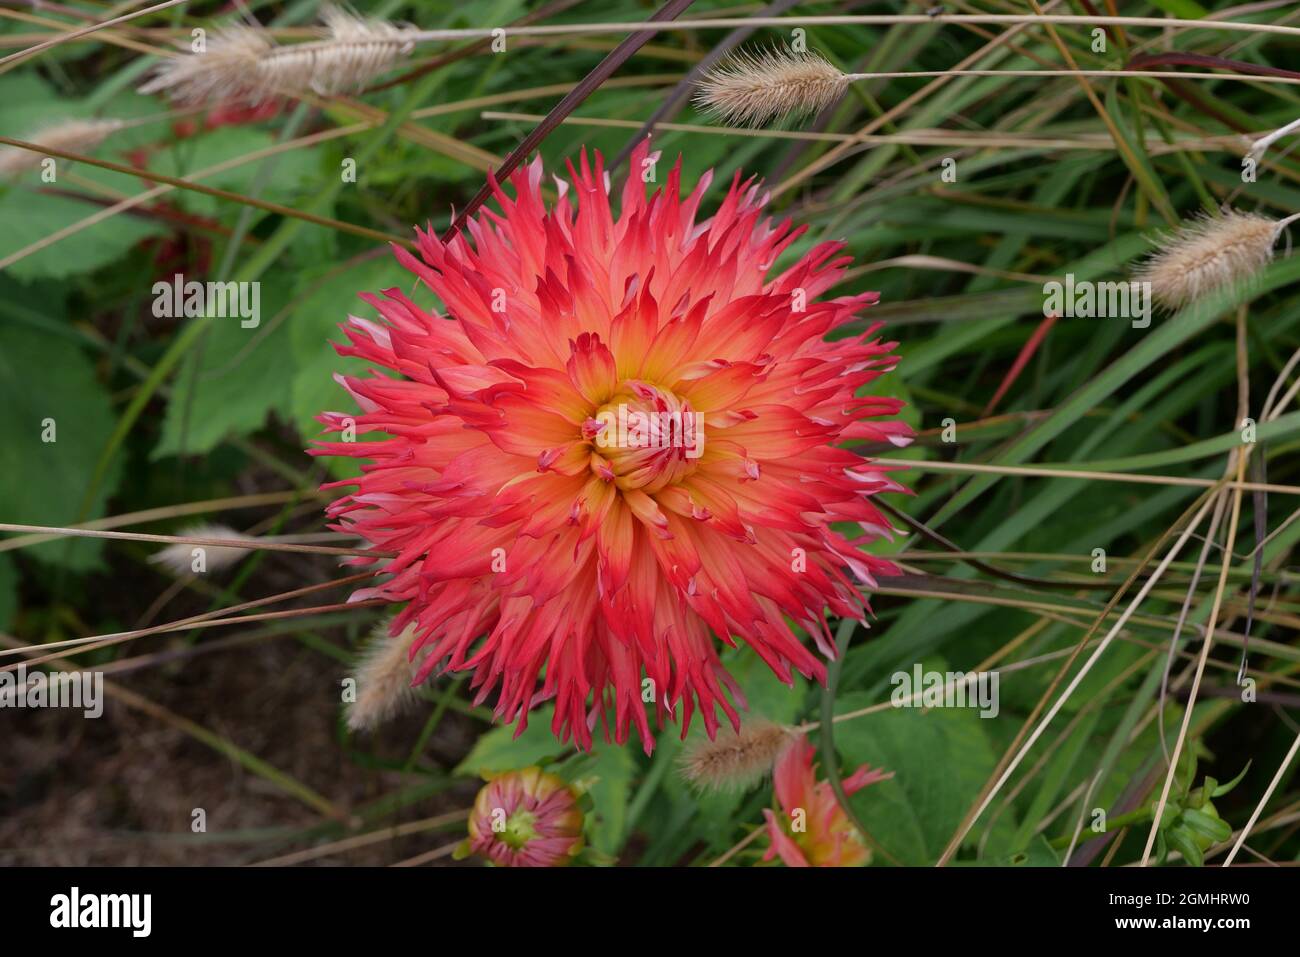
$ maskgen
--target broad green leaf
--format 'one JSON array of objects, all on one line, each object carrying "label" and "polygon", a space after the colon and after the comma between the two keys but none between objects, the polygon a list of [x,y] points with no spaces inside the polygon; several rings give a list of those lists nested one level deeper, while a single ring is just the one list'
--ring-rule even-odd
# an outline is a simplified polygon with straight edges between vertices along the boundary
[{"label": "broad green leaf", "polygon": [[281,312],[286,301],[278,284],[264,281],[259,288],[260,316],[256,327],[244,328],[240,315],[173,319],[177,324],[207,323],[207,334],[196,349],[197,373],[192,365],[185,365],[173,385],[172,399],[168,403],[161,441],[152,454],[154,459],[175,455],[196,455],[208,452],[228,436],[248,434],[261,428],[270,412],[284,412],[289,406],[291,358],[289,352],[289,329]]},{"label": "broad green leaf", "polygon": [[544,766],[571,748],[555,739],[550,727],[554,707],[548,705],[531,713],[526,730],[517,736],[517,726],[496,726],[480,736],[474,747],[455,769],[455,775],[481,775],[487,772],[502,772],[535,765]]},{"label": "broad green leaf", "polygon": [[[866,787],[850,800],[873,837],[905,865],[931,865],[938,857],[995,765],[995,755],[976,712],[968,709],[934,709],[896,708],[837,723],[834,738],[841,757],[844,777],[863,764],[895,773],[892,779]],[[864,694],[843,695],[836,704],[837,714],[855,710],[875,702]]]},{"label": "broad green leaf", "polygon": [[343,271],[332,265],[304,272],[299,278],[294,294],[289,322],[292,371],[290,408],[292,419],[305,441],[320,435],[321,427],[314,417],[323,411],[347,411],[356,409],[353,399],[333,378],[335,374],[364,375],[370,364],[355,358],[339,356],[331,343],[347,341],[339,327],[353,314],[382,323],[373,308],[358,297],[361,292],[379,294],[382,289],[409,285],[410,277],[390,254],[386,254]]},{"label": "broad green leaf", "polygon": [[589,831],[593,847],[605,854],[616,855],[626,838],[626,822],[631,783],[639,768],[629,745],[603,744],[596,749],[590,773],[596,777],[589,791],[593,804]]},{"label": "broad green leaf", "polygon": [[[112,429],[113,411],[86,355],[66,341],[20,325],[0,324],[0,409],[4,410],[0,433],[0,513],[9,523],[63,525],[74,522],[92,468]],[[45,543],[24,550],[24,555],[80,571],[98,567],[103,542],[88,538]],[[117,487],[121,461],[115,457],[87,518],[101,516],[107,496]]]},{"label": "broad green leaf", "polygon": [[[143,239],[163,234],[165,230],[161,224],[138,216],[121,213],[70,234],[56,243],[16,261],[4,270],[8,276],[23,281],[45,278],[65,278],[89,273],[124,256]],[[0,195],[0,259],[6,257],[101,210],[102,206],[59,195],[36,192],[40,185],[38,180],[22,180]]]}]

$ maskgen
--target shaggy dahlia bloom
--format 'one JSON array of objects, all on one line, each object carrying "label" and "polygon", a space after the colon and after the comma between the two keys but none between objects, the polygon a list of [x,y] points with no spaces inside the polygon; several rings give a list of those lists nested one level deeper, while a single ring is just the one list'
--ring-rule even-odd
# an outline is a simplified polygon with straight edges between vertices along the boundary
[{"label": "shaggy dahlia bloom", "polygon": [[582,849],[583,816],[573,789],[557,776],[535,766],[492,776],[478,794],[468,822],[468,838],[458,851],[458,856],[480,854],[500,866],[529,867],[552,867],[567,865]]},{"label": "shaggy dahlia bloom", "polygon": [[[778,856],[789,867],[849,867],[865,865],[870,859],[870,851],[836,799],[829,782],[816,780],[813,745],[802,737],[783,752],[774,769],[774,791],[783,813],[780,818],[770,809],[764,809],[770,843],[763,860],[771,860]],[[846,794],[851,795],[869,785],[892,777],[892,773],[886,773],[864,765],[842,783]]]},{"label": "shaggy dahlia bloom", "polygon": [[[870,497],[901,489],[884,468],[837,444],[853,440],[905,444],[910,434],[895,399],[871,395],[864,387],[896,364],[892,346],[873,337],[877,327],[849,329],[876,292],[818,300],[843,274],[842,243],[817,244],[782,272],[774,264],[803,231],[761,217],[765,196],[738,175],[713,216],[698,217],[710,175],[684,200],[679,195],[680,161],[650,198],[640,175],[629,177],[615,218],[601,157],[584,154],[552,209],[543,206],[541,161],[513,175],[514,199],[496,186],[501,213],[485,211],[448,245],[417,229],[418,256],[398,247],[396,257],[445,306],[446,316],[428,311],[397,287],[363,297],[385,321],[350,317],[340,354],[367,360],[375,375],[339,378],[363,411],[321,415],[328,429],[383,434],[381,441],[320,443],[314,453],[369,458],[353,491],[329,506],[334,528],[396,555],[375,566],[381,582],[353,596],[407,603],[392,628],[417,627],[412,655],[428,650],[416,681],[434,671],[471,671],[479,703],[497,690],[495,715],[523,727],[530,707],[554,700],[553,732],[588,749],[598,723],[620,743],[634,724],[648,753],[654,745],[646,707],[687,727],[697,707],[711,736],[722,712],[736,727],[743,697],[720,663],[716,641],[747,644],[787,684],[795,671],[822,681],[824,661],[800,639],[804,631],[824,655],[834,654],[825,614],[863,618],[862,587],[898,570],[862,547],[892,530]],[[653,168],[644,143],[631,159],[634,172]]]}]

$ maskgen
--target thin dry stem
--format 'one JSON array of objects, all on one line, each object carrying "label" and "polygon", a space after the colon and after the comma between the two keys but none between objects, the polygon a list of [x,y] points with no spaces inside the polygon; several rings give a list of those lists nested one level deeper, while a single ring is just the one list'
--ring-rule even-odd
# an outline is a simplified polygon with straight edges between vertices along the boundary
[{"label": "thin dry stem", "polygon": [[[111,134],[124,126],[120,120],[71,119],[44,126],[23,138],[41,147],[84,153],[93,151]],[[5,147],[0,150],[0,177],[11,176],[38,167],[46,157],[39,152],[12,147]]]}]

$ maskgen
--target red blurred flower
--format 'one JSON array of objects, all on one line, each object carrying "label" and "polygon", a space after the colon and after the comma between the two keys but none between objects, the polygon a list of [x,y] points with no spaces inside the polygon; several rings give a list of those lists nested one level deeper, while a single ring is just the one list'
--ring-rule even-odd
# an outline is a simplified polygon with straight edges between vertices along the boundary
[{"label": "red blurred flower", "polygon": [[[870,852],[857,830],[838,803],[829,782],[816,780],[813,745],[802,737],[783,752],[774,770],[774,790],[783,814],[780,818],[770,809],[764,809],[771,844],[763,859],[771,860],[778,856],[789,867],[829,866],[834,867],[862,866],[870,860]],[[851,795],[869,785],[892,777],[892,773],[886,773],[863,764],[853,775],[842,782],[845,793]]]},{"label": "red blurred flower", "polygon": [[[384,441],[321,443],[315,453],[373,459],[330,510],[335,527],[397,554],[378,569],[391,577],[353,596],[408,603],[392,627],[418,626],[417,648],[431,648],[421,672],[473,670],[478,702],[499,688],[496,716],[524,724],[529,708],[554,698],[554,732],[585,747],[612,707],[614,736],[621,743],[634,723],[648,751],[654,746],[643,700],[654,700],[657,719],[680,718],[684,734],[696,705],[711,735],[720,709],[736,725],[739,690],[720,664],[714,639],[745,642],[788,684],[794,671],[822,680],[824,661],[806,647],[790,623],[807,631],[825,655],[834,653],[824,613],[861,618],[866,612],[859,588],[897,569],[862,548],[891,529],[870,496],[902,489],[879,466],[836,444],[849,440],[908,442],[898,400],[865,394],[864,387],[896,364],[893,345],[845,328],[879,298],[874,292],[817,301],[843,274],[842,243],[819,243],[779,274],[774,263],[804,231],[760,217],[766,196],[738,174],[716,214],[696,222],[710,175],[684,200],[679,197],[680,160],[662,190],[647,198],[640,174],[655,165],[642,143],[615,219],[600,155],[591,167],[585,153],[549,212],[541,200],[541,161],[513,175],[514,200],[496,188],[502,214],[485,211],[448,245],[417,229],[419,256],[397,248],[399,261],[443,302],[448,317],[428,312],[397,288],[363,297],[386,322],[350,317],[340,355],[357,356],[388,373],[340,378],[363,414],[324,413],[319,419],[331,430],[386,434]],[[674,417],[703,427],[674,444],[632,447],[638,440],[619,431],[620,419]]]}]

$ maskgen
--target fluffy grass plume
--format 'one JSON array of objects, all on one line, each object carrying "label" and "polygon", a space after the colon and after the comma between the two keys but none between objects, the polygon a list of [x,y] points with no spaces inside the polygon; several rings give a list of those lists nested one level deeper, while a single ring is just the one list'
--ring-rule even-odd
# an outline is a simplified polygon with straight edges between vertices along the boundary
[{"label": "fluffy grass plume", "polygon": [[749,717],[737,732],[725,726],[712,741],[705,738],[687,750],[682,759],[681,768],[684,777],[702,790],[731,790],[746,789],[770,773],[776,761],[795,736],[793,729],[761,718]]},{"label": "fluffy grass plume", "polygon": [[[108,135],[122,127],[122,122],[117,120],[73,119],[46,126],[22,138],[27,141],[43,146],[72,152],[87,153],[99,146]],[[16,147],[5,147],[0,150],[0,176],[10,176],[38,166],[45,157],[40,153]]]},{"label": "fluffy grass plume", "polygon": [[738,51],[705,74],[694,95],[695,103],[708,114],[730,125],[760,126],[782,118],[807,116],[818,112],[836,101],[857,75],[844,73],[820,56],[811,52],[796,52],[788,48],[755,52]]},{"label": "fluffy grass plume", "polygon": [[322,19],[330,35],[326,40],[277,46],[263,28],[237,24],[222,28],[209,41],[205,51],[174,58],[159,65],[150,79],[138,89],[142,93],[166,92],[175,102],[197,105],[234,101],[257,103],[282,94],[314,93],[327,96],[358,90],[412,51],[413,41],[408,30],[382,20],[360,17],[332,5],[322,9]]},{"label": "fluffy grass plume", "polygon": [[357,670],[356,700],[347,707],[348,726],[355,731],[371,730],[395,716],[413,703],[417,696],[413,682],[416,676],[416,664],[411,660],[410,651],[416,632],[415,625],[408,626],[395,637],[389,635],[391,621],[386,619],[374,631]]},{"label": "fluffy grass plume", "polygon": [[1176,310],[1217,289],[1249,282],[1272,260],[1274,244],[1282,230],[1294,220],[1294,216],[1279,222],[1259,214],[1226,210],[1220,214],[1199,216],[1186,222],[1176,230],[1160,239],[1156,251],[1136,270],[1135,279],[1150,283],[1153,297],[1165,308]]},{"label": "fluffy grass plume", "polygon": [[[167,546],[150,557],[150,561],[161,565],[178,577],[193,574],[194,549],[204,549],[206,572],[219,572],[233,565],[249,553],[249,549],[238,547],[226,547],[185,543],[176,543]],[[249,541],[249,539],[228,526],[217,524],[198,524],[186,528],[180,533],[182,537],[239,541]]]}]

